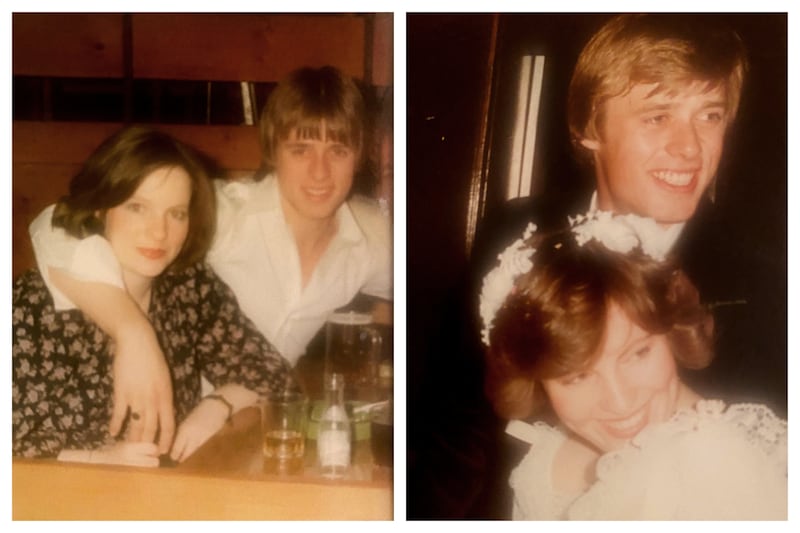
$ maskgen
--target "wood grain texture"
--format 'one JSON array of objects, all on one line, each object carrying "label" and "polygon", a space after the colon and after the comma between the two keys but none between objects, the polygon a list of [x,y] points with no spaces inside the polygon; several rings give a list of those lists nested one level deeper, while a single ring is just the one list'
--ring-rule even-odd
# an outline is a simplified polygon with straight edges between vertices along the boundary
[{"label": "wood grain texture", "polygon": [[364,77],[365,21],[363,16],[349,15],[180,14],[135,14],[132,19],[133,35],[133,71],[136,78],[151,78],[272,82],[280,80],[293,70],[302,66],[334,65],[353,77],[360,78]]},{"label": "wood grain texture", "polygon": [[384,87],[393,85],[393,70],[394,66],[393,57],[394,34],[393,29],[393,13],[378,13],[375,15],[374,32],[372,47],[372,83],[377,86]]},{"label": "wood grain texture", "polygon": [[[56,164],[80,164],[109,136],[124,126],[118,123],[14,121],[12,125],[12,155],[14,164],[23,163]],[[207,125],[185,125],[162,124],[151,126],[167,133],[213,157],[223,168],[233,170],[255,170],[260,164],[260,152],[257,129],[253,126]]]},{"label": "wood grain texture", "polygon": [[12,20],[12,63],[13,74],[31,76],[119,78],[123,77],[123,14],[76,14],[70,13],[54,14],[14,13]]},{"label": "wood grain texture", "polygon": [[343,484],[319,481],[263,480],[242,479],[195,473],[183,473],[173,470],[69,464],[48,460],[13,459],[12,468],[12,520],[390,520],[392,516],[391,487],[368,484]]}]

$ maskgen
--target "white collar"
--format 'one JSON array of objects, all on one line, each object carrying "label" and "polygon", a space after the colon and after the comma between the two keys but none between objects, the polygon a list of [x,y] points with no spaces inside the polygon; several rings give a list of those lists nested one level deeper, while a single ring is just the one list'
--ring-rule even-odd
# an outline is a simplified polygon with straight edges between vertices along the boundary
[{"label": "white collar", "polygon": [[[271,173],[262,180],[255,184],[252,199],[248,204],[248,211],[252,213],[260,213],[277,215],[286,223],[281,201],[279,184],[275,174]],[[348,201],[345,201],[336,211],[335,216],[337,228],[334,240],[348,242],[357,243],[366,239],[356,220]]]},{"label": "white collar", "polygon": [[[651,242],[651,244],[666,252],[670,250],[678,239],[685,225],[685,222],[665,226],[657,226],[662,230],[656,232],[650,231],[646,232],[642,232],[641,237],[652,240],[654,239],[659,242]],[[598,211],[597,200],[597,191],[595,190],[592,195],[589,207],[590,211]]]}]

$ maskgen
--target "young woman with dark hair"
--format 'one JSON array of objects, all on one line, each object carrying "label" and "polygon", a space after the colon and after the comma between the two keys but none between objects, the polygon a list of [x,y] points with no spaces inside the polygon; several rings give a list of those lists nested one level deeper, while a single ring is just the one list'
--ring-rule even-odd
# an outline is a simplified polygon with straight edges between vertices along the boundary
[{"label": "young woman with dark hair", "polygon": [[[231,290],[202,262],[212,239],[215,217],[213,188],[199,157],[192,150],[162,132],[132,126],[113,135],[92,154],[70,184],[69,193],[50,209],[54,229],[82,239],[90,246],[94,237],[107,241],[128,294],[152,324],[171,376],[177,433],[169,448],[173,460],[183,460],[218,430],[233,413],[256,402],[260,395],[291,385],[290,366],[241,311]],[[116,401],[112,363],[116,345],[100,326],[78,310],[57,310],[40,271],[32,269],[15,281],[13,293],[13,454],[26,457],[54,457],[67,461],[158,466],[160,452],[155,442],[137,439],[147,421],[141,412],[128,412],[123,420],[124,431],[118,434],[109,424]],[[201,374],[215,387],[213,394],[201,398]]]}]

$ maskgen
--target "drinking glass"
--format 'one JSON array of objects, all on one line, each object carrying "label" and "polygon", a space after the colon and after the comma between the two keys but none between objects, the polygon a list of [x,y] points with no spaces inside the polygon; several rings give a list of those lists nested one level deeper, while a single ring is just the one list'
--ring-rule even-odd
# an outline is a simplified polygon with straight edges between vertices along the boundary
[{"label": "drinking glass", "polygon": [[264,472],[275,474],[297,474],[302,472],[304,461],[306,429],[308,417],[308,401],[306,397],[298,392],[289,391],[274,395],[267,398],[263,405],[262,416]]},{"label": "drinking glass", "polygon": [[372,318],[369,314],[353,312],[336,312],[331,315],[326,324],[325,376],[328,377],[333,374],[341,374],[345,380],[344,394],[346,402],[361,401],[376,401],[378,393],[378,371],[382,348],[382,338],[380,333],[372,324]]}]

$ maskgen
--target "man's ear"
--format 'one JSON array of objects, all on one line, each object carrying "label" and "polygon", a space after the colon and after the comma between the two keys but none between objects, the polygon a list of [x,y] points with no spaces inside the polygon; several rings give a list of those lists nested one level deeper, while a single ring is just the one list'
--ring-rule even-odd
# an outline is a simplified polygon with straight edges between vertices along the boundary
[{"label": "man's ear", "polygon": [[578,141],[583,147],[591,151],[595,152],[600,149],[600,143],[597,139],[583,138]]}]

